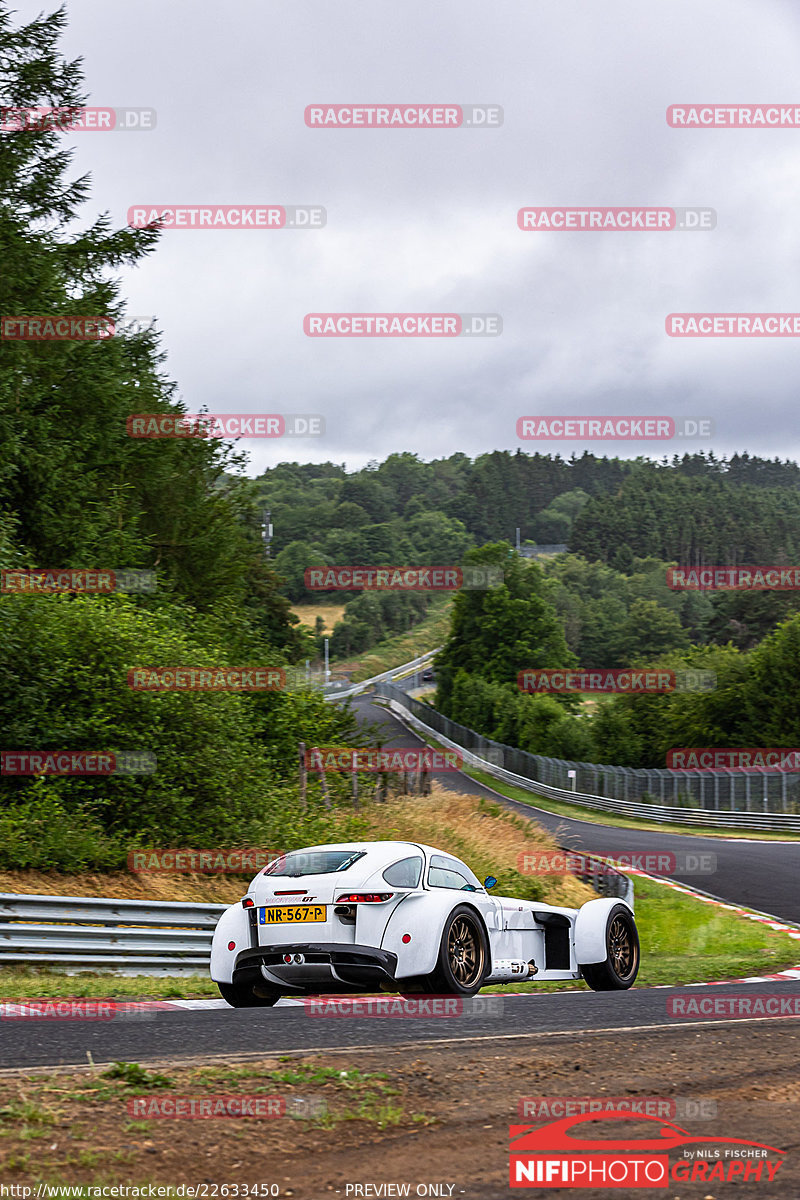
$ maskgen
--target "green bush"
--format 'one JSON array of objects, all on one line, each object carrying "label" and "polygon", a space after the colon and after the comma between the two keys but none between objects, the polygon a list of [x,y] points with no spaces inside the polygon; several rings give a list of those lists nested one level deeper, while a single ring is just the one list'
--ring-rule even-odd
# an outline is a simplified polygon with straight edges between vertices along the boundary
[{"label": "green bush", "polygon": [[45,751],[151,751],[158,759],[154,774],[46,778],[45,787],[32,784],[30,776],[2,778],[2,838],[7,865],[51,863],[78,870],[80,858],[100,868],[118,857],[120,845],[242,845],[267,836],[280,838],[293,793],[285,785],[296,778],[298,740],[309,744],[345,741],[355,722],[339,705],[326,704],[319,693],[279,691],[252,696],[225,692],[139,693],[128,687],[128,671],[134,667],[276,666],[276,653],[267,651],[256,660],[230,662],[223,646],[205,644],[195,636],[191,611],[173,605],[147,610],[125,596],[72,598],[53,596],[40,598],[5,598],[0,605],[0,717],[6,749]]}]

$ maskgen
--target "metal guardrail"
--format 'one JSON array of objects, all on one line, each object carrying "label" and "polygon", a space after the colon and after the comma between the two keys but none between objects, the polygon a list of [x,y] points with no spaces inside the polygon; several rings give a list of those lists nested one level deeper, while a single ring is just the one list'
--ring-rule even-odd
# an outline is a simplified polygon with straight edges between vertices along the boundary
[{"label": "metal guardrail", "polygon": [[226,905],[31,895],[0,894],[0,965],[57,966],[63,969],[108,969],[133,974],[205,973],[209,968],[212,933]]},{"label": "metal guardrail", "polygon": [[[4,893],[0,895],[0,966],[23,965],[37,967],[56,966],[70,974],[82,970],[113,970],[116,974],[145,975],[205,974],[209,968],[213,930],[226,905],[32,895]],[[578,874],[602,895],[621,895],[633,904],[633,884],[626,876],[603,865],[599,870]]]},{"label": "metal guardrail", "polygon": [[[511,758],[517,763],[523,763],[533,772],[537,771],[538,756],[495,742],[451,721],[427,705],[408,696],[402,689],[387,683],[379,683],[376,692],[390,701],[390,707],[417,731],[452,749],[461,750],[466,764],[482,770],[494,777],[536,794],[582,807],[662,823],[790,832],[800,832],[800,814],[769,811],[747,811],[631,801],[554,786],[537,778],[510,771],[501,764]],[[567,769],[585,765],[562,760],[541,759],[549,767],[556,766],[566,774]],[[458,741],[446,733],[445,729],[461,734]],[[593,769],[602,774],[610,768],[598,766]],[[681,780],[680,785],[686,787],[686,782]]]},{"label": "metal guardrail", "polygon": [[340,691],[333,694],[326,694],[325,700],[338,701],[359,694],[375,684],[390,681],[412,671],[417,667],[422,666],[432,658],[442,647],[436,647],[420,656],[396,667],[356,684],[344,691]]}]

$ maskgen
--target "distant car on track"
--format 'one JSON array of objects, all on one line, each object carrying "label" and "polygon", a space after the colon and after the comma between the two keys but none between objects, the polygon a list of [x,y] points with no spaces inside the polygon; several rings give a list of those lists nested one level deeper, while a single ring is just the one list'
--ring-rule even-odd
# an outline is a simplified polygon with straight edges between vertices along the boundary
[{"label": "distant car on track", "polygon": [[421,679],[423,683],[434,682],[436,678],[434,670],[432,668],[428,668],[422,672]]},{"label": "distant car on track", "polygon": [[597,898],[573,909],[488,894],[496,882],[490,875],[482,884],[464,862],[431,846],[406,841],[378,841],[322,845],[294,851],[273,860],[253,880],[246,895],[222,914],[212,939],[211,974],[225,1000],[235,1008],[272,1005],[282,996],[385,991],[473,995],[486,983],[501,984],[535,978],[539,981],[583,979],[595,990],[627,989],[633,984],[639,968],[639,942],[632,906],[618,898]]}]

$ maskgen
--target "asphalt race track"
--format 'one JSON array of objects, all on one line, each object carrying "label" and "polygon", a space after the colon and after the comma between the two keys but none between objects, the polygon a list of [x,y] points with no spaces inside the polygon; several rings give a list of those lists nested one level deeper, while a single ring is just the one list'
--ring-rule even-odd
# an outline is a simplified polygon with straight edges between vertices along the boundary
[{"label": "asphalt race track", "polygon": [[[699,837],[656,831],[630,829],[567,818],[508,799],[463,774],[445,772],[434,777],[443,787],[465,793],[489,796],[526,815],[554,834],[560,845],[589,853],[604,855],[638,852],[709,852],[716,855],[716,872],[712,874],[674,875],[675,879],[732,903],[741,904],[800,925],[800,842],[756,841],[736,836],[731,838]],[[357,697],[351,702],[361,724],[384,725],[384,745],[418,747],[422,740],[385,708],[374,704],[366,697]]]},{"label": "asphalt race track", "polygon": [[[95,1062],[176,1060],[217,1056],[248,1056],[253,1058],[311,1050],[353,1050],[367,1047],[479,1041],[483,1039],[533,1037],[566,1032],[617,1031],[621,1033],[668,1026],[684,1029],[691,1025],[727,1027],[743,1021],[708,1017],[677,1019],[668,1013],[667,999],[679,995],[710,1003],[726,995],[753,997],[760,995],[793,996],[800,1006],[800,980],[793,982],[728,985],[711,987],[659,988],[607,993],[581,991],[503,996],[502,1014],[416,1018],[361,1017],[329,1018],[310,1014],[301,1006],[235,1010],[220,1001],[217,1007],[183,1011],[153,1011],[141,1005],[141,1021],[126,1015],[108,1021],[8,1020],[0,1021],[0,1068],[86,1064],[88,1052]],[[762,1017],[759,1023],[798,1019],[791,1017]]]},{"label": "asphalt race track", "polygon": [[[274,1008],[233,1010],[221,1001],[183,1002],[184,1007],[164,1011],[141,1005],[108,1021],[0,1019],[0,1069],[80,1064],[118,1060],[146,1062],[213,1057],[257,1057],[316,1050],[352,1050],[385,1046],[420,1046],[495,1039],[544,1038],[563,1033],[604,1032],[630,1036],[643,1029],[725,1026],[742,1023],[705,1007],[727,995],[793,997],[800,1012],[800,979],[675,988],[656,988],[607,993],[574,992],[513,994],[503,996],[502,1010],[466,1016],[383,1018],[349,1015],[345,1020],[312,1015],[303,1005],[282,1001]],[[754,842],[743,839],[698,838],[657,831],[634,831],[565,818],[505,798],[459,773],[444,773],[436,777],[446,787],[462,792],[491,796],[529,816],[556,834],[560,844],[593,853],[704,850],[717,854],[718,870],[713,876],[686,876],[684,881],[717,896],[800,923],[800,843]],[[353,703],[362,724],[385,724],[384,745],[417,746],[421,740],[385,710],[362,696]],[[698,1017],[676,1018],[668,1009],[668,999],[677,996],[695,999],[703,1006]],[[796,1021],[797,1017],[752,1016],[749,1022]]]}]

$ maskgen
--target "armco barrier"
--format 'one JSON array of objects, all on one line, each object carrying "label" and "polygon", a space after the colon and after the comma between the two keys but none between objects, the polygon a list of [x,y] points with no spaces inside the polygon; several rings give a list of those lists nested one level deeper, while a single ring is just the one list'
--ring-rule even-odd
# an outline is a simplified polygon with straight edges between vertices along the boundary
[{"label": "armco barrier", "polygon": [[[747,773],[725,772],[731,794],[739,790],[747,807],[744,811],[721,807],[719,783],[710,773],[700,773],[699,791],[702,798],[707,789],[716,804],[711,807],[695,803],[698,780],[665,771],[640,771],[547,758],[502,745],[450,720],[428,705],[410,697],[399,687],[381,681],[376,687],[377,694],[387,699],[392,710],[405,722],[420,733],[449,748],[463,751],[465,763],[524,790],[582,807],[665,824],[695,825],[770,831],[800,832],[800,818],[796,799],[788,800],[789,788],[796,792],[798,778],[784,772],[753,776]],[[569,769],[585,778],[616,779],[621,775],[625,780],[625,786],[640,787],[652,776],[666,776],[677,797],[684,788],[687,803],[671,805],[623,799],[557,786],[540,778],[541,774],[560,775],[566,781]],[[530,774],[522,774],[488,761],[480,754],[490,750],[505,763],[526,769]],[[751,793],[759,788],[763,789],[761,799]],[[761,812],[754,806],[763,803]],[[770,785],[775,795],[769,795]]]},{"label": "armco barrier", "polygon": [[406,663],[358,683],[343,691],[332,692],[325,694],[325,699],[331,701],[338,701],[359,694],[375,684],[386,682],[390,682],[394,679],[399,678],[411,672],[416,668],[425,665],[442,647],[437,647]]},{"label": "armco barrier", "polygon": [[[218,919],[227,906],[220,905],[13,894],[0,894],[0,966],[22,965],[40,967],[54,966],[72,973],[78,970],[111,970],[118,974],[144,975],[205,974],[209,968],[212,936]],[[633,904],[633,883],[620,872],[604,871],[598,875],[591,871],[580,876],[601,894],[621,896]]]},{"label": "armco barrier", "polygon": [[226,905],[29,895],[0,894],[0,965],[57,966],[61,969],[112,969],[121,973],[146,974],[204,973],[208,971],[213,930]]}]

